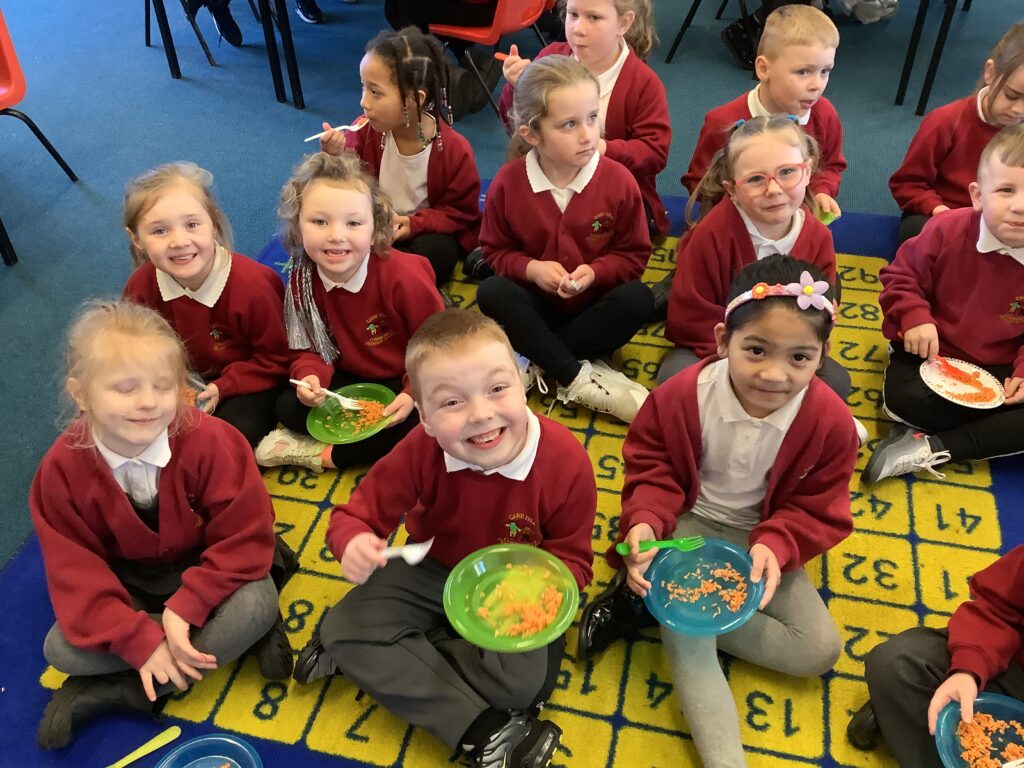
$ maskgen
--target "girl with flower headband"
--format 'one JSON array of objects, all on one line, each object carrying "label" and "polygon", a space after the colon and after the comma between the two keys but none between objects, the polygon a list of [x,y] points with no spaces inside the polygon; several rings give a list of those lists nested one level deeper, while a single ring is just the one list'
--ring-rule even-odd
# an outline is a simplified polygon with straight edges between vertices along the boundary
[{"label": "girl with flower headband", "polygon": [[651,623],[640,599],[652,586],[644,576],[656,550],[640,554],[641,541],[696,535],[725,539],[749,550],[753,565],[748,579],[765,584],[759,611],[738,629],[720,636],[690,637],[662,628],[663,644],[671,665],[675,690],[704,765],[724,768],[746,766],[734,700],[717,658],[717,649],[766,668],[807,678],[830,670],[841,652],[840,634],[802,565],[843,541],[853,529],[848,492],[859,442],[845,403],[815,375],[828,353],[836,303],[832,289],[816,266],[777,254],[743,268],[731,287],[724,319],[714,329],[719,359],[705,359],[654,390],[631,425],[623,447],[625,470],[619,540],[628,543],[632,553],[622,558],[610,547],[605,556],[619,570],[607,591],[588,604],[580,620],[579,657],[584,660],[645,622]]},{"label": "girl with flower headband", "polygon": [[[676,347],[667,353],[657,377],[660,384],[679,371],[715,353],[717,345],[712,329],[721,321],[730,284],[743,267],[777,252],[817,265],[830,283],[836,280],[835,253],[830,231],[813,215],[817,208],[808,186],[819,157],[817,143],[787,116],[741,120],[732,128],[725,146],[717,153],[688,206],[687,217],[692,216],[695,198],[700,201],[701,219],[681,240],[677,253],[677,270],[671,286],[665,335]],[[843,399],[850,393],[850,375],[836,362],[828,359],[819,374]]]},{"label": "girl with flower headband", "polygon": [[481,217],[479,209],[480,179],[470,143],[451,127],[450,86],[445,54],[438,40],[412,26],[396,31],[383,31],[369,42],[359,67],[362,90],[360,105],[369,124],[359,131],[334,131],[324,122],[326,133],[321,139],[321,150],[336,155],[347,149],[357,153],[394,206],[394,239],[405,251],[425,256],[431,264],[437,285],[448,282],[456,262],[477,247]]},{"label": "girl with flower headband", "polygon": [[[288,377],[306,383],[282,394],[277,403],[278,420],[286,427],[270,433],[255,450],[260,466],[298,465],[320,472],[325,468],[339,468],[372,462],[386,454],[418,421],[404,377],[405,348],[412,334],[426,318],[443,308],[427,259],[391,249],[393,207],[372,178],[362,171],[358,157],[351,152],[336,156],[318,153],[305,158],[282,189],[279,215],[284,223],[284,243],[291,256],[284,311],[288,342],[295,353]],[[324,390],[362,382],[379,383],[399,394],[382,412],[390,421],[387,428],[357,443],[329,446],[306,435],[307,412],[325,401]]]}]

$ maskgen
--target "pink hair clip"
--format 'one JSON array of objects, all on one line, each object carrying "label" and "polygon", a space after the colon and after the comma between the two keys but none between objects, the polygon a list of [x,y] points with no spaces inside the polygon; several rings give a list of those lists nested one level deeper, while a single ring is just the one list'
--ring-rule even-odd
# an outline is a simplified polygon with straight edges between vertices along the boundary
[{"label": "pink hair clip", "polygon": [[739,306],[753,300],[761,300],[771,297],[795,297],[799,308],[803,310],[810,308],[827,311],[834,323],[835,311],[833,304],[824,296],[830,287],[828,282],[814,279],[809,272],[803,271],[800,276],[800,283],[778,284],[757,283],[749,290],[730,301],[726,308],[725,318]]}]

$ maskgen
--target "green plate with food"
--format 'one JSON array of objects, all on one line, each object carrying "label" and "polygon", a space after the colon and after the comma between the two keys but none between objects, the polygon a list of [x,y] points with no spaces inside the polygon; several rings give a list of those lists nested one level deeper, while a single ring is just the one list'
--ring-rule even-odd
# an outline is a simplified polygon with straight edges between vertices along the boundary
[{"label": "green plate with food", "polygon": [[565,564],[554,555],[534,546],[510,543],[494,545],[474,552],[459,562],[448,576],[443,593],[444,611],[454,629],[465,639],[483,649],[504,652],[526,652],[546,646],[566,631],[571,624],[579,603],[579,593],[575,579]]},{"label": "green plate with food", "polygon": [[360,401],[362,408],[358,410],[343,408],[336,399],[327,396],[321,405],[310,410],[307,416],[307,429],[310,435],[321,442],[329,444],[347,444],[361,441],[381,431],[390,423],[390,417],[383,417],[382,412],[396,397],[395,393],[383,385],[371,383],[356,383],[334,390],[337,394]]}]

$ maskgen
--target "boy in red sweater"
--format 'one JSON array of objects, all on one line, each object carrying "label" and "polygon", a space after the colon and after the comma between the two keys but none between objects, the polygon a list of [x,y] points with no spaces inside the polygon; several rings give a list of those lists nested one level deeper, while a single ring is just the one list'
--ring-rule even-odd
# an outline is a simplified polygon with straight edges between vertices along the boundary
[{"label": "boy in red sweater", "polygon": [[933,736],[939,711],[951,701],[959,702],[963,722],[972,720],[975,697],[982,691],[999,693],[1019,700],[1024,697],[1024,546],[1018,546],[970,579],[971,599],[961,605],[949,620],[948,629],[913,627],[885,641],[870,652],[865,661],[865,676],[871,700],[853,716],[847,730],[849,740],[861,749],[870,749],[880,734],[902,768],[942,768]]},{"label": "boy in red sweater", "polygon": [[985,63],[982,76],[975,93],[934,110],[923,119],[908,149],[903,163],[889,180],[890,191],[903,213],[898,237],[900,243],[920,233],[928,218],[951,209],[972,206],[969,187],[975,179],[978,159],[983,149],[1001,128],[1024,120],[1024,24],[1016,24],[1009,29],[996,46]]},{"label": "boy in red sweater", "polygon": [[[882,330],[892,346],[884,383],[884,406],[889,415],[910,427],[896,426],[878,446],[864,469],[864,479],[871,484],[885,478],[922,470],[943,477],[934,467],[944,462],[990,458],[1024,452],[1024,288],[1024,124],[1003,128],[982,152],[977,181],[969,185],[973,208],[956,209],[929,220],[920,235],[902,244],[892,264],[882,269],[880,302],[884,315]],[[951,402],[931,390],[920,376],[921,359],[934,360],[939,355],[961,359],[986,369],[1005,385],[1005,405],[992,409],[978,409]]]},{"label": "boy in red sweater", "polygon": [[[358,584],[325,617],[319,631],[300,654],[294,675],[302,683],[341,671],[395,715],[430,732],[451,749],[462,749],[476,766],[512,765],[538,768],[547,764],[562,732],[558,727],[535,716],[552,690],[565,643],[563,638],[540,650],[508,654],[481,650],[456,635],[445,617],[441,598],[448,573],[462,558],[483,547],[505,541],[535,545],[563,559],[582,590],[593,576],[591,534],[596,506],[595,480],[587,453],[568,429],[529,410],[509,340],[493,320],[464,310],[448,310],[427,320],[408,343],[407,370],[422,423],[371,469],[347,502],[334,508],[326,540],[347,578]],[[415,567],[397,558],[386,562],[381,553],[403,518],[411,541],[434,541],[428,557]]]},{"label": "boy in red sweater", "polygon": [[832,21],[821,11],[811,6],[787,5],[774,10],[767,18],[759,45],[755,71],[760,83],[751,91],[707,112],[689,168],[680,181],[692,195],[711,164],[714,154],[725,145],[729,129],[739,120],[748,120],[755,116],[794,115],[804,130],[816,140],[820,148],[820,164],[809,185],[820,211],[838,216],[841,211],[835,199],[838,195],[841,175],[847,164],[842,152],[842,126],[834,107],[823,95],[833,68],[840,35]]}]

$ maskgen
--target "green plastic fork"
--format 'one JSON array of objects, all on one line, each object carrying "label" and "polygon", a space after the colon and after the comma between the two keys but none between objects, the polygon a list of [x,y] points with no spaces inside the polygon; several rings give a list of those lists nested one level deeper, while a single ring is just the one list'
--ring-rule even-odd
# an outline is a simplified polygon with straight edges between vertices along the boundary
[{"label": "green plastic fork", "polygon": [[[663,549],[670,548],[685,552],[693,551],[702,548],[706,542],[703,536],[694,536],[682,538],[665,540],[651,540],[639,542],[639,552],[646,552],[652,549]],[[629,544],[625,542],[621,542],[615,546],[615,551],[621,555],[629,555],[631,551]]]}]

